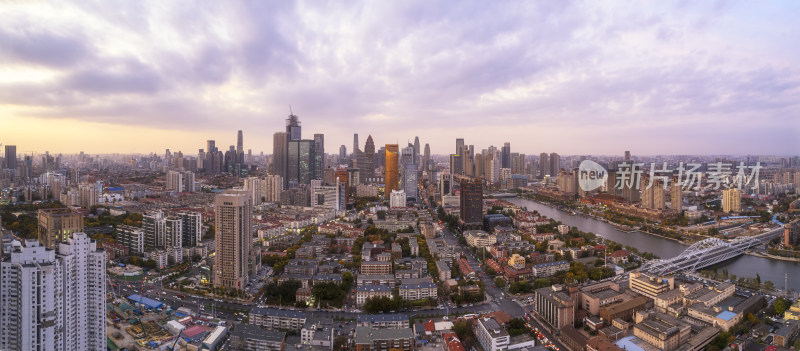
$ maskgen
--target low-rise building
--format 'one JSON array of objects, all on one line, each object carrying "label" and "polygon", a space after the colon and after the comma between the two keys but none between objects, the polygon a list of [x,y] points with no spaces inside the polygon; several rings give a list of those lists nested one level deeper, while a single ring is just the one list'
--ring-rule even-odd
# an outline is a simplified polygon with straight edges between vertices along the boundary
[{"label": "low-rise building", "polygon": [[334,333],[333,320],[329,318],[320,318],[316,319],[311,319],[307,320],[300,332],[301,340],[301,345],[306,346],[319,347],[323,347],[330,350],[332,348],[334,340]]},{"label": "low-rise building", "polygon": [[508,333],[494,318],[489,317],[479,318],[477,323],[475,323],[475,335],[481,345],[485,351],[506,351],[510,342],[510,337]]},{"label": "low-rise building", "polygon": [[466,240],[468,245],[473,247],[480,248],[484,248],[496,244],[497,240],[495,235],[488,233],[482,230],[466,230],[463,235]]},{"label": "low-rise building", "polygon": [[545,263],[537,264],[532,267],[532,272],[533,276],[538,278],[543,277],[549,277],[560,271],[565,271],[569,270],[570,266],[569,261],[556,261],[554,262],[549,262]]},{"label": "low-rise building", "polygon": [[264,329],[252,324],[238,324],[230,333],[231,346],[233,350],[275,351],[280,351],[284,350],[286,333],[280,331]]},{"label": "low-rise building", "polygon": [[357,326],[355,330],[355,339],[356,351],[377,351],[394,350],[411,351],[415,350],[414,338],[414,334],[411,328],[385,329],[377,329],[361,326]]},{"label": "low-rise building", "polygon": [[637,272],[630,272],[629,285],[630,289],[638,293],[646,296],[652,299],[666,291],[674,289],[674,276],[664,276],[656,275],[645,272]]},{"label": "low-rise building", "polygon": [[278,330],[294,330],[298,331],[302,328],[306,321],[306,314],[300,311],[288,310],[273,308],[255,307],[250,310],[249,317],[249,322],[252,324],[269,329]]},{"label": "low-rise building", "polygon": [[367,299],[372,298],[378,298],[383,297],[392,298],[392,290],[389,286],[385,285],[362,285],[358,286],[356,294],[356,302],[358,306],[363,306]]},{"label": "low-rise building", "polygon": [[635,312],[646,309],[650,299],[643,296],[638,296],[630,300],[609,305],[600,309],[599,315],[601,319],[608,323],[617,318],[629,321],[631,320]]},{"label": "low-rise building", "polygon": [[358,326],[366,327],[375,329],[388,328],[392,329],[405,328],[410,328],[409,316],[405,314],[358,314],[356,322]]},{"label": "low-rise building", "polygon": [[370,275],[380,275],[387,274],[387,275],[392,273],[392,262],[388,261],[363,261],[361,264],[361,274]]},{"label": "low-rise building", "polygon": [[584,286],[579,289],[579,297],[580,307],[591,315],[598,315],[601,308],[614,303],[620,302],[624,299],[621,293],[621,287],[619,283],[614,281],[607,281]]},{"label": "low-rise building", "polygon": [[437,286],[433,283],[429,277],[428,278],[408,279],[402,279],[399,288],[399,294],[402,299],[407,300],[416,300],[428,298],[437,298]]}]

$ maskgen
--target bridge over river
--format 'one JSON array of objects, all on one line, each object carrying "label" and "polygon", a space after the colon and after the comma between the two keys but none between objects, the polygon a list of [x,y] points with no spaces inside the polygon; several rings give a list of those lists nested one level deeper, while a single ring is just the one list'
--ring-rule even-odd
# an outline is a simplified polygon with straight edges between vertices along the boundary
[{"label": "bridge over river", "polygon": [[661,275],[661,274],[672,273],[689,270],[696,270],[740,256],[747,250],[779,237],[785,229],[781,226],[768,232],[754,236],[748,237],[743,237],[728,241],[723,240],[716,238],[710,238],[695,243],[689,247],[677,256],[669,259],[660,259],[649,261],[639,268],[639,270]]}]

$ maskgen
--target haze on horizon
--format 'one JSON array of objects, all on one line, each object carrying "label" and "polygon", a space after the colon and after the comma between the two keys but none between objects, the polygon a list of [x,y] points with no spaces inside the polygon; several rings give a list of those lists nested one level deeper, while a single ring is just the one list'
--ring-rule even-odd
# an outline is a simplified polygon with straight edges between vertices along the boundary
[{"label": "haze on horizon", "polygon": [[800,2],[704,2],[674,1],[647,3],[572,1],[503,3],[430,1],[325,3],[280,1],[207,3],[179,2],[84,2],[69,3],[15,2],[0,4],[0,117],[3,128],[0,143],[18,145],[17,152],[161,153],[166,149],[194,154],[212,138],[222,150],[235,143],[236,130],[244,130],[245,149],[271,154],[273,132],[283,130],[290,103],[302,122],[304,138],[324,132],[327,153],[336,153],[343,143],[351,153],[353,133],[359,133],[361,146],[370,133],[378,145],[410,141],[416,136],[436,154],[454,153],[456,137],[479,148],[511,142],[513,152],[614,155],[630,150],[635,154],[791,154],[800,150],[800,48],[798,44]]}]

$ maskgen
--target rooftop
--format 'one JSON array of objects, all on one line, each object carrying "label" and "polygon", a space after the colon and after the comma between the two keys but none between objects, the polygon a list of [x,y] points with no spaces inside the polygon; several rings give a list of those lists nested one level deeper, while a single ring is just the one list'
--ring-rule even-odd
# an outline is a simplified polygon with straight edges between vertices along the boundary
[{"label": "rooftop", "polygon": [[246,339],[261,340],[273,342],[282,342],[286,336],[285,332],[264,329],[255,325],[247,324],[238,324],[231,332],[231,336]]},{"label": "rooftop", "polygon": [[414,335],[411,328],[387,329],[377,329],[361,326],[357,326],[355,330],[355,340],[356,344],[370,344],[375,340],[384,340],[407,339],[413,339]]}]

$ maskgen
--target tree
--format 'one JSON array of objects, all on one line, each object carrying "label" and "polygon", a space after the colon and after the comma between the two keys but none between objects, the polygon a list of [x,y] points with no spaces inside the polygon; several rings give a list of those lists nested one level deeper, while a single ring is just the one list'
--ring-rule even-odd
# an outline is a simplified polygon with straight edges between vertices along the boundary
[{"label": "tree", "polygon": [[774,309],[776,314],[781,315],[783,315],[786,310],[788,309],[788,305],[786,300],[782,298],[778,298],[773,304]]},{"label": "tree", "polygon": [[495,279],[495,283],[498,288],[502,288],[505,287],[506,283],[506,282],[503,278],[499,277]]}]

